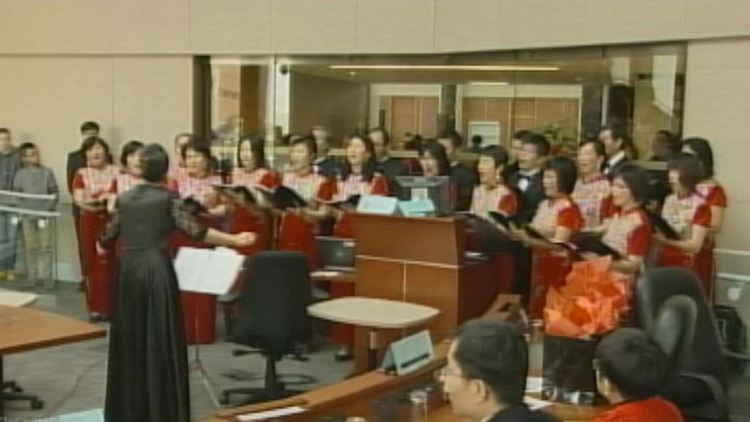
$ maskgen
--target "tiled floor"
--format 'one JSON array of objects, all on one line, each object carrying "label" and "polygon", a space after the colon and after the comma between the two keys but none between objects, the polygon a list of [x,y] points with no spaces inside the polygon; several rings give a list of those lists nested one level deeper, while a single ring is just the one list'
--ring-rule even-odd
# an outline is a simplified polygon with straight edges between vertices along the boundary
[{"label": "tiled floor", "polygon": [[[107,339],[99,339],[7,356],[5,360],[5,378],[17,380],[24,389],[39,396],[45,403],[44,410],[30,411],[27,403],[6,402],[7,416],[15,418],[10,420],[27,420],[103,407],[105,394],[107,346]],[[213,391],[236,386],[261,387],[263,378],[264,362],[259,355],[232,357],[231,350],[239,347],[221,341],[211,345],[200,346],[200,360],[207,375],[207,380]],[[351,362],[340,363],[334,361],[335,348],[331,344],[323,343],[309,356],[309,362],[300,362],[286,359],[278,364],[279,372],[289,374],[302,374],[311,376],[316,379],[316,383],[289,387],[297,389],[309,389],[341,380],[351,369]],[[86,319],[84,297],[72,283],[62,283],[56,292],[39,291],[40,296],[35,305],[39,309],[48,310],[80,319]],[[190,387],[193,420],[202,421],[216,410],[200,372],[193,364]],[[195,347],[189,346],[189,359],[195,362]],[[2,283],[0,287],[14,289],[14,284]],[[242,377],[248,381],[236,381],[232,375]]]}]

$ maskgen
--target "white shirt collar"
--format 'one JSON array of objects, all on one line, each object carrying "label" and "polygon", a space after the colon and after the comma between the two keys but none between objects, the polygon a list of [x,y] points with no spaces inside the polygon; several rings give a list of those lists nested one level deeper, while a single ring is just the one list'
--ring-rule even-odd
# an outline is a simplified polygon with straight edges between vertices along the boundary
[{"label": "white shirt collar", "polygon": [[619,152],[610,158],[609,158],[607,162],[609,167],[611,168],[619,162],[625,159],[625,152],[623,151],[619,151]]}]

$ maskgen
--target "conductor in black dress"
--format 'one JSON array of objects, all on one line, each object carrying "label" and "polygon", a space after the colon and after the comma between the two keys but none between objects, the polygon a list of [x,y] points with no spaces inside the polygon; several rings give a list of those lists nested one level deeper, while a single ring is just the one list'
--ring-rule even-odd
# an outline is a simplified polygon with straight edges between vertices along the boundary
[{"label": "conductor in black dress", "polygon": [[168,240],[173,231],[177,229],[194,238],[218,245],[235,246],[246,246],[253,243],[255,235],[251,233],[228,234],[201,226],[187,211],[176,193],[165,188],[165,180],[169,165],[167,153],[160,145],[152,144],[145,147],[140,156],[145,183],[130,190],[118,198],[116,207],[100,238],[100,247],[111,247],[116,239],[120,239],[120,251],[117,264],[117,282],[116,305],[111,326],[105,416],[107,422],[190,422],[189,381],[185,336],[178,283],[168,247]]}]

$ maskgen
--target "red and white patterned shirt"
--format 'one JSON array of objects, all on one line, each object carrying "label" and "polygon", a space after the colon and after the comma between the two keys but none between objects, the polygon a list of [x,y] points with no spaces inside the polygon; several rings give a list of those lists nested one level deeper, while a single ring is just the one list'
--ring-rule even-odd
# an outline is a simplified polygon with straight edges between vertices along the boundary
[{"label": "red and white patterned shirt", "polygon": [[497,211],[507,215],[514,215],[518,210],[518,200],[514,192],[504,185],[498,185],[489,190],[484,185],[479,185],[474,188],[472,195],[472,200],[470,208],[471,213],[487,218],[489,218],[489,211]]},{"label": "red and white patterned shirt", "polygon": [[82,189],[84,194],[84,201],[98,200],[109,194],[113,182],[116,178],[118,174],[118,168],[112,165],[107,165],[100,169],[89,167],[84,167],[78,170],[74,178],[73,185],[73,189]]},{"label": "red and white patterned shirt", "polygon": [[255,188],[260,186],[269,189],[273,189],[279,185],[280,181],[278,175],[274,172],[266,168],[258,168],[249,173],[240,168],[236,168],[233,172],[231,178],[233,185],[238,185],[250,188]]},{"label": "red and white patterned shirt", "polygon": [[221,177],[217,175],[208,175],[202,178],[194,177],[185,172],[183,177],[177,180],[178,191],[181,198],[192,197],[203,204],[207,204],[209,200],[215,193],[214,185],[217,185],[223,183]]},{"label": "red and white patterned shirt", "polygon": [[566,227],[574,231],[579,231],[583,223],[580,212],[576,204],[570,198],[564,197],[563,198],[547,199],[541,202],[533,219],[530,225],[546,238],[553,238],[558,226]]},{"label": "red and white patterned shirt", "polygon": [[120,194],[124,193],[137,186],[145,182],[144,181],[143,178],[135,176],[129,173],[125,172],[120,172],[117,176],[113,182],[111,187],[110,192],[114,194]]},{"label": "red and white patterned shirt", "polygon": [[301,177],[295,172],[285,172],[282,179],[282,184],[296,192],[300,197],[306,201],[310,201],[314,200],[321,201],[330,201],[332,198],[333,190],[325,177],[317,173],[310,173]]},{"label": "red and white patterned shirt", "polygon": [[602,237],[602,242],[607,245],[616,250],[624,256],[647,256],[650,247],[652,235],[652,229],[649,217],[643,210],[638,208],[626,211],[617,211],[612,215],[606,230]]},{"label": "red and white patterned shirt", "polygon": [[711,219],[710,209],[705,199],[696,192],[681,197],[675,194],[670,194],[665,200],[661,214],[663,219],[684,239],[689,239],[692,235],[692,227],[695,225],[710,227]]},{"label": "red and white patterned shirt", "polygon": [[362,174],[355,174],[351,173],[345,180],[337,180],[333,197],[333,201],[344,201],[352,196],[359,195],[388,195],[388,186],[387,181],[382,175],[374,175],[369,182],[363,180]]},{"label": "red and white patterned shirt", "polygon": [[600,175],[588,181],[579,178],[576,182],[575,187],[571,197],[578,206],[582,215],[584,222],[583,228],[588,229],[595,228],[601,225],[604,219],[608,217],[612,212],[608,210],[611,208],[611,184],[605,175]]}]

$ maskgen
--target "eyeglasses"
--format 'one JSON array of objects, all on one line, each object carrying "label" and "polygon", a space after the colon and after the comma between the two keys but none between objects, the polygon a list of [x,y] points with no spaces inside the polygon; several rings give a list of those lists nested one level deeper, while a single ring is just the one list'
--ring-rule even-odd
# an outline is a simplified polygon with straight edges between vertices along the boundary
[{"label": "eyeglasses", "polygon": [[440,369],[434,372],[434,377],[436,381],[442,382],[446,377],[451,376],[462,378],[466,378],[462,373],[449,369],[448,366],[445,366]]}]

